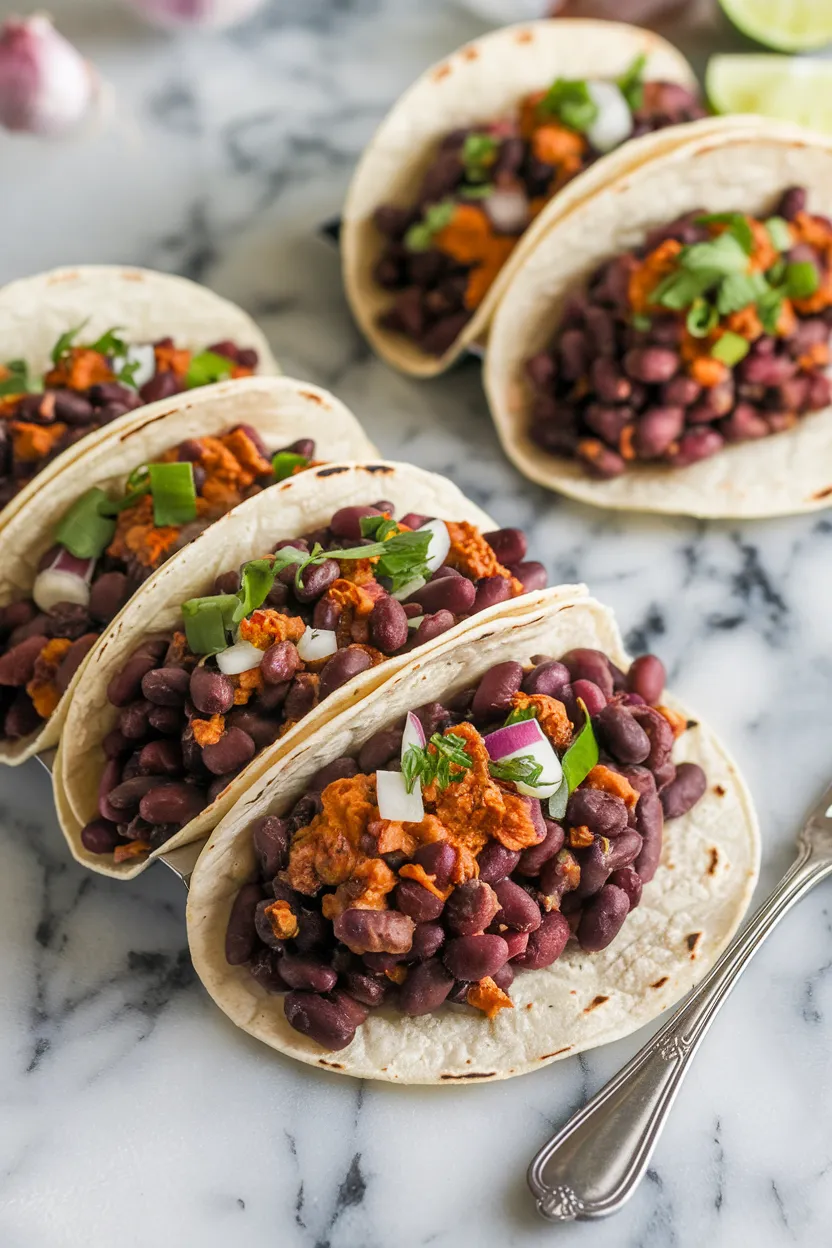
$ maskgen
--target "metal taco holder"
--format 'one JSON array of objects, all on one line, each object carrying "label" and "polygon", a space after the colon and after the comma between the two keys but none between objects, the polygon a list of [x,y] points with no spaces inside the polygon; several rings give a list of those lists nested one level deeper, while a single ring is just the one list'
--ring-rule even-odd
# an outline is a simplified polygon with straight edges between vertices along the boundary
[{"label": "metal taco holder", "polygon": [[[159,856],[158,861],[162,863],[178,877],[187,890],[189,887],[190,879],[198,857],[205,843],[204,839],[178,848]],[[54,761],[57,750],[51,749],[35,756],[36,761],[52,776]]]}]

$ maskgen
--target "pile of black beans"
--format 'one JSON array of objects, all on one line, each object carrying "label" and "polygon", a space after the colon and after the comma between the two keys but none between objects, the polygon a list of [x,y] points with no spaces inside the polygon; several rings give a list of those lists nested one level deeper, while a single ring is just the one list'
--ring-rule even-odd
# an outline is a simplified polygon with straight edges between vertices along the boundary
[{"label": "pile of black beans", "polygon": [[[326,786],[341,777],[399,768],[403,726],[382,729],[366,742],[356,757],[343,756],[322,769],[286,816],[266,815],[249,829],[258,863],[257,878],[240,888],[227,927],[226,956],[231,965],[244,965],[267,992],[285,993],[285,1017],[294,1028],[330,1050],[346,1047],[370,1010],[388,1002],[410,1017],[434,1012],[445,1002],[464,1004],[471,984],[488,975],[506,993],[518,971],[543,969],[557,960],[573,936],[585,952],[599,952],[612,942],[659,867],[664,821],[684,815],[702,797],[706,776],[696,763],[673,764],[674,732],[658,709],[666,677],[660,659],[648,654],[635,660],[626,675],[598,650],[576,648],[558,659],[536,655],[529,671],[516,662],[500,662],[485,673],[475,688],[443,704],[430,703],[415,710],[427,736],[465,721],[484,734],[503,724],[515,693],[546,694],[562,701],[574,725],[582,724],[581,698],[590,714],[604,765],[624,775],[641,796],[632,812],[618,795],[585,787],[573,791],[563,821],[551,820],[538,799],[525,798],[539,833],[539,842],[519,853],[490,840],[478,857],[479,877],[455,888],[444,902],[416,881],[402,878],[391,894],[389,910],[349,909],[332,924],[320,912],[325,889],[314,897],[295,892],[282,879],[294,834],[309,824],[322,807],[320,795]],[[443,889],[450,884],[457,852],[447,841],[420,846],[413,858]],[[288,902],[298,921],[298,937],[284,941],[276,939],[264,910],[276,899]],[[398,952],[353,954],[348,945],[366,946],[368,938]],[[575,848],[571,833],[588,828],[592,841]],[[381,856],[396,871],[406,859],[399,853]],[[400,986],[390,978],[403,964],[408,974]]]}]

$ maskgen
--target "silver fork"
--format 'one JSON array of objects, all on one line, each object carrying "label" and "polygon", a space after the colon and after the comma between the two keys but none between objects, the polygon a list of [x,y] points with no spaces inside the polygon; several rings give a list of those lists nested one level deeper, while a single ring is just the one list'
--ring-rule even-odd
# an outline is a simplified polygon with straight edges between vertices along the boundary
[{"label": "silver fork", "polygon": [[537,1153],[528,1170],[528,1182],[542,1216],[553,1222],[598,1219],[617,1212],[633,1194],[644,1175],[686,1073],[703,1038],[751,958],[791,907],[832,872],[832,785],[808,817],[798,837],[798,857],[787,873],[711,970],[643,1049]]}]

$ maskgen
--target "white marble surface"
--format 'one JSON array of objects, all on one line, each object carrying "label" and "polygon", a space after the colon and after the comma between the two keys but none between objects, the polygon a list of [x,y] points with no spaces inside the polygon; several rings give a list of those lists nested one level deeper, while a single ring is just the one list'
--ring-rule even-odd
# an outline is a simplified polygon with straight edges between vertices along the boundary
[{"label": "white marble surface", "polygon": [[[54,822],[46,776],[34,765],[0,776],[0,1244],[5,1248],[78,1248],[278,1245],[283,1248],[401,1248],[559,1244],[653,1248],[829,1244],[832,1209],[832,974],[830,893],[821,889],[793,915],[744,979],[696,1063],[644,1186],[624,1213],[609,1223],[554,1230],[537,1221],[524,1184],[525,1163],[554,1127],[634,1052],[644,1035],[501,1085],[416,1091],[353,1083],[293,1065],[256,1046],[215,1012],[188,969],[181,886],[160,866],[126,886],[85,874],[67,859]],[[410,383],[371,359],[351,325],[340,290],[336,255],[314,237],[314,224],[337,208],[352,162],[385,107],[421,66],[481,28],[448,0],[277,0],[259,20],[230,36],[171,39],[147,31],[106,0],[63,0],[52,9],[119,88],[117,127],[82,145],[47,147],[0,138],[0,280],[59,263],[88,260],[148,263],[198,276],[260,315],[287,370],[330,386],[355,408],[385,451],[446,472],[503,522],[523,524],[554,578],[582,578],[616,608],[633,646],[654,645],[667,660],[676,690],[723,732],[744,767],[759,805],[764,832],[763,888],[769,887],[789,862],[795,825],[832,770],[832,663],[829,640],[832,515],[738,526],[596,514],[531,487],[503,462],[486,413],[474,364],[433,385]]]}]

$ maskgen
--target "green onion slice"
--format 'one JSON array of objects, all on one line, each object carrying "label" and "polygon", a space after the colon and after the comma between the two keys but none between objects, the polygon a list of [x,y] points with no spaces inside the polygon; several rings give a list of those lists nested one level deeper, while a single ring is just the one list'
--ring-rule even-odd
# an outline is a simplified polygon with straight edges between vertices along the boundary
[{"label": "green onion slice", "polygon": [[272,464],[275,480],[279,482],[292,476],[298,467],[305,468],[309,462],[309,458],[296,453],[285,451],[280,451],[273,456]]},{"label": "green onion slice", "polygon": [[729,331],[724,334],[714,345],[711,352],[712,357],[725,364],[729,367],[733,367],[746,357],[750,350],[750,343],[742,336]]},{"label": "green onion slice", "polygon": [[233,618],[240,601],[237,595],[216,595],[191,599],[183,604],[182,611],[188,646],[193,654],[216,654],[226,649],[229,643],[228,636],[233,626]]},{"label": "green onion slice", "polygon": [[185,381],[186,389],[195,388],[225,380],[231,376],[234,366],[233,360],[208,350],[194,355],[191,359]]},{"label": "green onion slice", "polygon": [[154,521],[157,526],[179,526],[192,522],[196,517],[196,491],[192,464],[188,462],[173,462],[169,463],[150,464],[148,467],[150,490],[153,497]]},{"label": "green onion slice", "polygon": [[116,527],[115,520],[103,513],[102,509],[109,501],[104,491],[96,486],[78,498],[64,516],[54,533],[55,541],[77,558],[87,559],[99,557],[111,542]]}]

